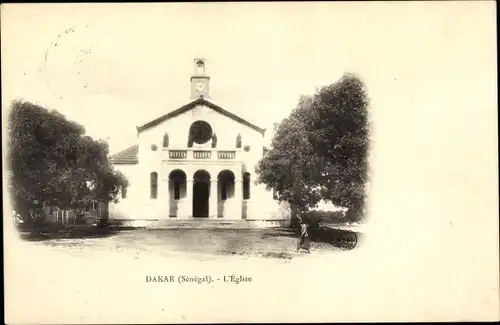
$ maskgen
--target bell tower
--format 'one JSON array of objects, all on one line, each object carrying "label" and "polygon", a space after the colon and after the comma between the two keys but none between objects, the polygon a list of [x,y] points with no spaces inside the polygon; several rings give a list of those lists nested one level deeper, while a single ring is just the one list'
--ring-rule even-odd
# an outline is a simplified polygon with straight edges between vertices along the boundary
[{"label": "bell tower", "polygon": [[210,77],[206,73],[205,68],[206,70],[206,59],[196,58],[194,61],[194,73],[191,77],[191,98],[196,99],[201,96],[205,97],[209,97],[209,85]]}]

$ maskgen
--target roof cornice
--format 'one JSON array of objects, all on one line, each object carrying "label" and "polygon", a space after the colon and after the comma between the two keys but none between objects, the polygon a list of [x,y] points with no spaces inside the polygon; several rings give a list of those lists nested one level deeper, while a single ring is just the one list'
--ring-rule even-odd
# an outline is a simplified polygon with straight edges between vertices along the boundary
[{"label": "roof cornice", "polygon": [[218,112],[219,113],[228,117],[257,131],[264,135],[266,130],[257,126],[238,116],[207,100],[201,96],[201,97],[175,110],[164,115],[145,124],[141,126],[136,127],[138,134],[143,131],[159,124],[169,119],[179,115],[188,111],[192,109],[198,105],[203,105],[208,107]]}]

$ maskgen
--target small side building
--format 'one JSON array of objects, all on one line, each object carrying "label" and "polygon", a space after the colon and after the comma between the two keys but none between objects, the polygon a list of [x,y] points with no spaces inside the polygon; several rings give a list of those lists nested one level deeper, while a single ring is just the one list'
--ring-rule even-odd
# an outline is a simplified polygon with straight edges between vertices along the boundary
[{"label": "small side building", "polygon": [[40,217],[44,223],[63,225],[89,225],[96,224],[101,219],[108,219],[109,216],[108,211],[108,204],[96,202],[91,202],[91,203],[84,205],[79,208],[69,209],[61,209],[57,207],[48,206],[41,209]]}]

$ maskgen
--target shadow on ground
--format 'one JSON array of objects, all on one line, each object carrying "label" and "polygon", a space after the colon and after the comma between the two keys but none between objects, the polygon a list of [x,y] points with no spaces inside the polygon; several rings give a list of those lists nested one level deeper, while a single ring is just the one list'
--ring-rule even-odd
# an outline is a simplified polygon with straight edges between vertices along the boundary
[{"label": "shadow on ground", "polygon": [[[351,231],[326,227],[319,227],[311,230],[310,233],[311,241],[318,243],[326,243],[341,249],[352,249],[356,247],[360,238],[362,234],[358,232]],[[298,239],[299,235],[299,231],[291,228],[277,228],[270,232],[266,232],[263,236],[270,237],[293,237]]]},{"label": "shadow on ground", "polygon": [[123,231],[134,229],[132,228],[123,228],[117,229],[109,228],[87,227],[82,228],[53,228],[31,229],[20,229],[19,231],[21,239],[28,241],[46,241],[58,239],[80,239],[103,238],[109,237],[117,234]]}]

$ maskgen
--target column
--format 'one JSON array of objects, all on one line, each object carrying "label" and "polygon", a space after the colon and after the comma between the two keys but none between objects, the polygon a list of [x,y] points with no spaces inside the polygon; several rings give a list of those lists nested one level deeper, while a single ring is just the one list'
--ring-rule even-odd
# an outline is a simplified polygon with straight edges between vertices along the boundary
[{"label": "column", "polygon": [[251,174],[249,177],[249,182],[248,186],[249,196],[245,203],[246,203],[246,219],[252,219],[254,216],[252,210],[252,206],[253,206],[252,202],[254,201],[253,198],[254,194],[255,196],[254,190],[255,192],[253,182]]},{"label": "column", "polygon": [[235,209],[235,213],[237,213],[234,217],[237,219],[242,219],[243,196],[243,184],[241,179],[235,179],[234,186],[235,186],[234,190],[235,190],[234,194],[235,206],[234,204]]},{"label": "column", "polygon": [[157,198],[158,202],[157,209],[158,209],[157,214],[158,218],[163,218],[168,219],[170,214],[169,215],[170,210],[169,189],[169,180],[164,178],[158,180],[158,187],[159,189]]},{"label": "column", "polygon": [[170,186],[171,188],[171,183],[170,179],[171,178],[167,179],[165,183],[166,185],[166,195],[167,193],[166,199],[168,203],[166,204],[167,208],[167,214],[166,218],[170,218],[171,210],[171,203],[172,205]]},{"label": "column", "polygon": [[209,218],[217,218],[218,208],[218,186],[217,179],[210,181],[210,187],[209,208]]},{"label": "column", "polygon": [[193,216],[193,179],[187,178],[186,181],[186,194],[183,212],[184,210],[184,218],[192,218]]}]

